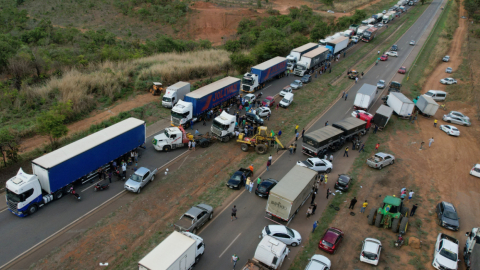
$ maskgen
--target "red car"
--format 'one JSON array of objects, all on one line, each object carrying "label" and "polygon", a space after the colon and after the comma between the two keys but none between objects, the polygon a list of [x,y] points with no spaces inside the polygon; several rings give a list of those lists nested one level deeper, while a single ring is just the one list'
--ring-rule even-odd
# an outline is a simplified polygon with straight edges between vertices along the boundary
[{"label": "red car", "polygon": [[385,55],[385,54],[381,56],[380,59],[382,61],[387,61],[388,59],[388,55]]},{"label": "red car", "polygon": [[403,74],[407,73],[406,72],[406,67],[402,66],[398,71],[398,73]]},{"label": "red car", "polygon": [[326,230],[326,231],[324,235],[320,241],[318,247],[323,250],[329,253],[334,254],[335,254],[336,250],[341,242],[344,236],[344,233],[340,229],[332,227],[331,227]]},{"label": "red car", "polygon": [[262,106],[272,107],[275,103],[275,101],[273,96],[267,96],[262,102]]}]

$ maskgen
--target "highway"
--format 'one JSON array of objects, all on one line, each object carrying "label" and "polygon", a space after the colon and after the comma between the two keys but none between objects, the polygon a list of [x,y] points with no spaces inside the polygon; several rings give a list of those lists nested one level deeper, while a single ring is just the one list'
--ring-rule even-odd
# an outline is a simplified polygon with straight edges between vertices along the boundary
[{"label": "highway", "polygon": [[[12,214],[7,209],[0,210],[0,246],[5,247],[0,254],[0,266],[14,259],[21,254],[56,234],[61,229],[79,220],[93,211],[99,206],[119,195],[125,196],[121,201],[129,201],[139,195],[129,193],[123,194],[123,181],[114,181],[108,190],[100,192],[94,192],[92,186],[88,184],[75,188],[82,197],[82,201],[76,201],[73,196],[69,195],[58,201],[50,203],[28,218],[19,218]],[[244,264],[248,258],[252,257],[256,246],[259,241],[258,236],[265,225],[270,224],[264,217],[264,209],[266,200],[242,191],[234,203],[239,209],[237,220],[231,223],[229,207],[212,221],[199,233],[206,241],[207,251],[196,269],[224,269],[230,261],[230,256],[235,252],[240,258],[240,265]],[[350,113],[355,93],[363,83],[375,84],[379,79],[390,80],[414,47],[407,45],[411,39],[418,40],[440,6],[440,0],[435,0],[409,31],[402,38],[397,44],[399,45],[399,58],[392,58],[373,67],[358,84],[351,88],[347,100],[340,100],[328,111],[321,118],[310,130],[314,130],[324,125],[327,120],[331,123],[342,119]],[[139,165],[153,169],[162,167],[184,153],[186,149],[180,149],[167,153],[156,152],[151,143],[153,135],[146,137],[146,150],[140,149],[140,156]],[[300,148],[297,154],[290,156],[286,152],[271,166],[272,170],[261,176],[280,180],[285,173],[289,171],[296,161],[307,158],[301,153]],[[284,87],[300,77],[289,76],[272,82],[265,88],[261,90],[263,96],[276,95]],[[334,170],[331,175],[347,171],[354,158],[340,164],[334,161]],[[290,225],[294,228],[303,226],[310,228],[310,221],[306,224],[303,218],[296,217]],[[198,128],[201,134],[210,130],[211,121],[205,127],[200,124],[195,124],[194,129]],[[324,196],[318,195],[319,204],[325,204]],[[77,231],[68,235],[71,239],[83,231]],[[41,254],[45,255],[55,247],[44,249]],[[28,260],[24,262],[26,267],[35,261]],[[342,153],[338,152],[334,157],[339,159]],[[157,135],[161,128],[152,133]],[[333,186],[333,178],[329,181]],[[322,213],[320,207],[317,212]]]}]

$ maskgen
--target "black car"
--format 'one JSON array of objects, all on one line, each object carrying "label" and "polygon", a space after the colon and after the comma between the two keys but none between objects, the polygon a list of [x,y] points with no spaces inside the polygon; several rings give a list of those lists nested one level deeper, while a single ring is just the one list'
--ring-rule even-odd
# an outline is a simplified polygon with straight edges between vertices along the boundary
[{"label": "black car", "polygon": [[301,82],[305,84],[311,82],[312,78],[311,75],[305,75],[301,78]]},{"label": "black car", "polygon": [[245,179],[251,176],[252,176],[252,171],[248,169],[240,168],[239,170],[235,172],[227,182],[226,186],[232,189],[239,189],[240,187],[245,185],[245,183],[242,179],[242,174],[245,174]]},{"label": "black car", "polygon": [[344,174],[340,174],[338,179],[335,184],[334,188],[340,190],[344,191],[348,191],[349,187],[350,184],[353,179],[350,178],[350,176]]},{"label": "black car", "polygon": [[392,46],[391,51],[397,51],[398,50],[398,46],[396,44]]},{"label": "black car", "polygon": [[438,221],[438,224],[442,227],[452,230],[457,231],[459,230],[459,218],[456,210],[452,203],[446,202],[441,202],[437,205],[436,209]]},{"label": "black car", "polygon": [[246,122],[259,125],[263,125],[264,121],[264,120],[257,115],[249,112],[248,111],[245,115]]},{"label": "black car", "polygon": [[278,183],[278,181],[273,179],[265,179],[259,184],[261,185],[257,185],[257,187],[255,191],[255,194],[261,197],[263,197],[268,198],[270,190]]}]

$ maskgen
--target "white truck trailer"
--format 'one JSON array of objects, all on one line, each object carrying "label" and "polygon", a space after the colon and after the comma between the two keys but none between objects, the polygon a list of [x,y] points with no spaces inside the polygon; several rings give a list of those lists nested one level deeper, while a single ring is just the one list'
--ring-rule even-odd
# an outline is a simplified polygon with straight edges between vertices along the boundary
[{"label": "white truck trailer", "polygon": [[166,90],[165,94],[162,99],[162,106],[168,108],[173,108],[177,102],[181,99],[183,100],[186,94],[190,93],[190,83],[180,81],[173,85],[169,86]]},{"label": "white truck trailer", "polygon": [[309,52],[317,48],[318,48],[319,45],[315,43],[308,43],[304,45],[294,49],[290,52],[290,54],[286,57],[287,61],[287,69],[291,71],[295,68],[295,66],[304,54]]},{"label": "white truck trailer", "polygon": [[304,76],[306,74],[311,70],[317,67],[327,60],[328,59],[329,51],[326,47],[320,47],[307,53],[302,56],[300,60],[297,64],[294,70],[294,75],[300,76]]},{"label": "white truck trailer", "polygon": [[368,111],[369,108],[373,102],[374,101],[377,89],[376,86],[368,84],[363,84],[361,88],[358,91],[355,98],[354,103],[353,105],[355,110],[363,110]]},{"label": "white truck trailer", "polygon": [[406,118],[410,116],[413,112],[415,105],[411,100],[401,93],[397,92],[391,92],[388,96],[387,101],[387,105],[392,108],[397,115],[403,118]]},{"label": "white truck trailer", "polygon": [[424,95],[420,95],[417,100],[416,102],[416,106],[422,114],[428,117],[434,116],[437,111],[439,107],[439,106],[430,96]]}]

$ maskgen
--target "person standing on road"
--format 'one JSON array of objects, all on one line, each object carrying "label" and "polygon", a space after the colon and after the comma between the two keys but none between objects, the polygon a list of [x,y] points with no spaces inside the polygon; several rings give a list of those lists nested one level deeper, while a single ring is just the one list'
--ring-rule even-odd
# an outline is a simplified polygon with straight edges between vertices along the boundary
[{"label": "person standing on road", "polygon": [[355,83],[356,85],[358,81],[358,77],[356,77],[355,79]]},{"label": "person standing on road", "polygon": [[344,97],[346,93],[347,92],[343,91],[342,96],[343,99]]},{"label": "person standing on road", "polygon": [[415,213],[418,206],[418,204],[414,204],[416,205],[413,205],[411,211],[410,216],[414,216]]},{"label": "person standing on road", "polygon": [[108,174],[109,182],[112,183],[111,178],[112,180],[112,172],[111,170]]},{"label": "person standing on road", "polygon": [[194,141],[192,141],[192,148],[194,152],[196,150],[195,145],[196,147],[196,142]]},{"label": "person standing on road", "polygon": [[434,138],[432,137],[433,138],[429,139],[429,149],[434,141]]},{"label": "person standing on road", "polygon": [[249,188],[249,192],[251,193],[253,189],[254,183],[254,181],[250,181]]},{"label": "person standing on road", "polygon": [[258,187],[261,183],[262,179],[261,181],[261,177],[258,177],[257,180],[257,189]]},{"label": "person standing on road", "polygon": [[359,212],[364,213],[366,208],[368,205],[368,203],[366,199],[365,202],[362,204],[361,211]]},{"label": "person standing on road", "polygon": [[312,213],[312,207],[310,206],[307,211],[307,215],[306,213],[307,219],[309,219]]},{"label": "person standing on road", "polygon": [[235,269],[236,264],[239,259],[239,258],[235,253],[232,257],[231,261],[233,262],[233,269]]},{"label": "person standing on road", "polygon": [[364,72],[361,73],[361,77],[363,80],[364,74]]},{"label": "person standing on road", "polygon": [[413,190],[410,190],[408,200],[409,198],[409,202],[413,197],[414,193]]},{"label": "person standing on road", "polygon": [[345,102],[347,100],[348,94],[347,92],[345,95]]},{"label": "person standing on road", "polygon": [[192,131],[193,129],[194,123],[192,119],[190,122],[191,128]]},{"label": "person standing on road", "polygon": [[313,204],[316,196],[316,192],[313,192],[312,196],[311,205]]},{"label": "person standing on road", "polygon": [[362,144],[362,145],[359,150],[359,153],[365,150],[364,149],[365,144]]},{"label": "person standing on road", "polygon": [[296,133],[295,141],[297,141],[300,134],[297,132]]},{"label": "person standing on road", "polygon": [[348,158],[348,147],[345,148],[344,156],[345,158],[345,154]]},{"label": "person standing on road", "polygon": [[251,180],[249,176],[246,181],[245,188],[248,192],[249,188]]},{"label": "person standing on road", "polygon": [[126,173],[127,167],[126,163],[123,163],[122,166],[123,179],[125,180],[126,176]]},{"label": "person standing on road", "polygon": [[438,120],[436,118],[434,121],[434,127],[438,126],[437,125]]},{"label": "person standing on road", "polygon": [[191,150],[192,142],[193,141],[189,141],[188,144],[188,150]]},{"label": "person standing on road", "polygon": [[378,152],[378,150],[380,145],[378,142],[375,147],[376,152]]},{"label": "person standing on road", "polygon": [[328,176],[326,173],[324,176],[324,181],[325,187],[326,187],[328,180]]},{"label": "person standing on road", "polygon": [[326,198],[327,200],[330,194],[330,189],[328,187],[327,191]]},{"label": "person standing on road", "polygon": [[375,125],[375,127],[373,133],[376,134],[378,130],[378,125]]},{"label": "person standing on road", "polygon": [[331,154],[329,159],[332,164],[333,162],[333,154]]},{"label": "person standing on road", "polygon": [[267,171],[269,171],[269,167],[271,166],[271,162],[270,158],[267,162],[267,167],[266,165]]},{"label": "person standing on road", "polygon": [[312,232],[313,234],[318,225],[317,221],[316,220],[313,224],[313,228]]},{"label": "person standing on road", "polygon": [[237,209],[235,204],[234,207],[233,206],[231,216],[231,221],[233,221],[234,216],[236,220],[237,219],[236,212],[237,214]]},{"label": "person standing on road", "polygon": [[314,215],[317,207],[317,203],[315,201],[314,204],[312,206],[312,215]]},{"label": "person standing on road", "polygon": [[328,121],[326,121],[325,124],[325,126],[328,126]]},{"label": "person standing on road", "polygon": [[354,205],[355,205],[357,201],[356,197],[354,197],[351,201],[348,209],[352,209],[353,210],[354,209]]},{"label": "person standing on road", "polygon": [[301,137],[303,137],[305,132],[305,128],[303,128]]}]

